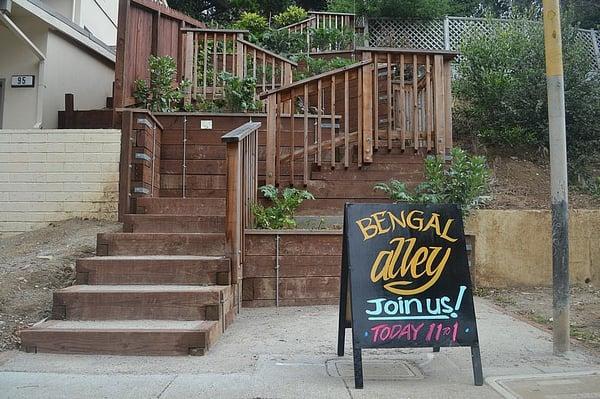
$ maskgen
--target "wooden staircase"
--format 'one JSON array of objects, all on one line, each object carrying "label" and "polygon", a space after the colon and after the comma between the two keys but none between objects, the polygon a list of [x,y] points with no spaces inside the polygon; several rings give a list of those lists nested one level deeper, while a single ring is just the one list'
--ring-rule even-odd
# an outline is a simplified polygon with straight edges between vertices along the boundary
[{"label": "wooden staircase", "polygon": [[132,214],[126,216],[123,233],[98,234],[96,257],[77,260],[76,267],[77,285],[54,292],[52,318],[20,333],[24,347],[29,352],[82,353],[142,355],[167,355],[204,354],[216,341],[233,320],[235,314],[234,295],[231,285],[231,268],[229,259],[224,256],[224,209],[214,207],[215,199],[140,198],[140,210],[157,213]]}]

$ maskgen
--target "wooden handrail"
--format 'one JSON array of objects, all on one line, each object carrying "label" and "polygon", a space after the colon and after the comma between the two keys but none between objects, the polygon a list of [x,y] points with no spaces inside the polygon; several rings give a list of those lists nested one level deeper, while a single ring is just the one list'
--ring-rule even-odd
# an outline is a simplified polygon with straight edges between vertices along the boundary
[{"label": "wooden handrail", "polygon": [[[353,163],[359,167],[374,162],[374,153],[384,148],[389,151],[397,147],[402,151],[417,153],[428,152],[444,156],[452,146],[451,87],[450,60],[456,55],[451,52],[418,52],[414,50],[400,49],[385,50],[365,48],[362,54],[363,61],[299,81],[261,94],[260,98],[265,99],[267,107],[266,152],[266,184],[293,185],[301,177],[303,185],[307,185],[312,167],[347,168]],[[289,114],[285,109],[301,109],[304,118]],[[308,121],[316,114],[316,124]],[[340,119],[331,116],[340,115]]]},{"label": "wooden handrail", "polygon": [[236,33],[246,34],[251,33],[247,30],[243,29],[232,29],[210,28],[192,28],[184,27],[180,29],[180,31],[185,33],[189,32],[212,33],[229,33],[227,34]]},{"label": "wooden handrail", "polygon": [[266,49],[256,45],[243,39],[237,39],[238,43],[241,43],[248,47],[255,49],[272,57],[276,59],[278,59],[295,67],[299,66],[298,65],[297,63],[282,56]]},{"label": "wooden handrail", "polygon": [[241,299],[242,268],[244,263],[243,256],[244,252],[243,248],[244,242],[243,236],[245,229],[253,225],[253,217],[250,206],[257,201],[258,181],[258,130],[261,126],[261,122],[248,122],[223,136],[222,141],[226,143],[227,148],[226,153],[226,208],[225,213],[226,235],[226,256],[230,258],[231,266],[231,282],[237,291],[238,305],[240,305]]},{"label": "wooden handrail", "polygon": [[260,128],[262,122],[247,122],[247,123],[237,128],[222,136],[222,141],[226,143],[231,142],[238,142],[242,140],[252,133]]},{"label": "wooden handrail", "polygon": [[293,23],[283,27],[277,29],[279,30],[283,30],[288,29],[288,30],[297,26],[309,23],[309,22],[314,20],[317,18],[313,16],[314,17],[309,17],[301,21]]}]

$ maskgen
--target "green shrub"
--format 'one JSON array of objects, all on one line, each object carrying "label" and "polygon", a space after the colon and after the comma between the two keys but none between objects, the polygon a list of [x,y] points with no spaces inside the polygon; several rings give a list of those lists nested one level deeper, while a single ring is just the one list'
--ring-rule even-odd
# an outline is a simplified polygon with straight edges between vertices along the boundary
[{"label": "green shrub", "polygon": [[442,17],[448,12],[449,6],[448,0],[357,0],[356,5],[356,11],[358,15],[362,15],[370,17],[398,18],[407,19],[433,19]]},{"label": "green shrub", "polygon": [[139,79],[134,82],[134,97],[139,105],[154,112],[167,112],[174,111],[179,109],[185,92],[190,86],[191,82],[184,80],[174,87],[173,81],[177,71],[176,61],[171,56],[156,56],[152,55],[148,58],[150,77],[150,81]]},{"label": "green shrub", "polygon": [[353,64],[354,60],[339,57],[331,58],[333,59],[314,58],[307,55],[297,56],[297,60],[304,63],[304,68],[294,70],[294,80],[299,80],[340,68]]},{"label": "green shrub", "polygon": [[311,47],[323,50],[346,50],[352,48],[355,36],[353,30],[349,29],[343,29],[320,27],[322,28],[313,28],[311,31]]},{"label": "green shrub", "polygon": [[[458,76],[454,82],[456,132],[460,135],[477,136],[484,144],[507,146],[528,146],[532,149],[548,147],[547,99],[545,71],[545,60],[542,25],[524,20],[515,20],[502,24],[489,24],[492,28],[485,35],[469,32],[461,46],[461,58],[457,68]],[[586,166],[597,160],[600,146],[600,75],[581,40],[577,36],[577,30],[563,22],[563,37],[567,138],[570,171],[572,175],[586,175]]]},{"label": "green shrub", "polygon": [[285,188],[281,194],[277,188],[272,185],[266,185],[259,188],[265,197],[272,202],[272,206],[266,207],[258,203],[253,204],[251,208],[255,219],[255,227],[261,229],[291,229],[296,227],[296,222],[294,218],[295,212],[304,200],[314,200],[314,197],[309,191],[292,188]]},{"label": "green shrub", "polygon": [[249,31],[251,36],[255,40],[260,40],[265,32],[269,31],[269,25],[267,19],[263,16],[257,13],[251,12],[243,12],[240,17],[239,20],[234,23],[234,27],[238,29],[244,29]]},{"label": "green shrub", "polygon": [[266,48],[274,52],[284,56],[287,56],[305,51],[307,46],[305,34],[298,32],[289,32],[286,30],[270,30],[263,35],[261,44]]},{"label": "green shrub", "polygon": [[464,214],[468,214],[470,209],[475,208],[489,200],[486,194],[489,189],[490,171],[486,164],[485,156],[471,156],[459,148],[454,148],[451,153],[452,157],[450,165],[446,168],[445,161],[440,157],[428,157],[424,162],[425,176],[426,180],[417,187],[413,194],[408,190],[405,184],[397,180],[391,180],[387,183],[379,183],[375,185],[375,189],[384,191],[393,201],[427,203],[453,203],[460,206]]},{"label": "green shrub", "polygon": [[261,108],[262,104],[260,101],[255,100],[254,96],[256,85],[256,80],[252,77],[240,78],[228,72],[223,72],[219,75],[224,84],[224,100],[226,109],[231,112],[240,112],[255,111]]},{"label": "green shrub", "polygon": [[273,21],[276,27],[284,27],[295,23],[300,22],[308,18],[308,14],[306,10],[302,8],[295,5],[290,5],[286,10],[278,14],[273,17]]}]

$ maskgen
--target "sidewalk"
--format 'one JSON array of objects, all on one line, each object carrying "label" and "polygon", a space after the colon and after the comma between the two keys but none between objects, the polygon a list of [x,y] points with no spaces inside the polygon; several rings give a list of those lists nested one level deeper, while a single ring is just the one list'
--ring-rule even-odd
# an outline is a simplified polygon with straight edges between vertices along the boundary
[{"label": "sidewalk", "polygon": [[[549,334],[504,314],[485,300],[479,298],[476,302],[485,383],[482,387],[474,387],[469,348],[442,348],[440,353],[432,353],[431,349],[364,350],[365,386],[363,390],[354,390],[352,366],[351,343],[347,336],[346,356],[336,357],[337,306],[326,306],[283,308],[245,309],[214,347],[204,357],[135,357],[28,354],[14,351],[0,354],[0,398],[299,398],[490,398],[517,397],[508,392],[519,393],[525,398],[564,398],[573,397],[600,398],[600,358],[577,347],[565,357],[554,357]],[[549,377],[543,381],[528,376],[545,374]],[[510,381],[506,376],[521,376],[518,380]],[[597,374],[580,374],[591,370]]]}]

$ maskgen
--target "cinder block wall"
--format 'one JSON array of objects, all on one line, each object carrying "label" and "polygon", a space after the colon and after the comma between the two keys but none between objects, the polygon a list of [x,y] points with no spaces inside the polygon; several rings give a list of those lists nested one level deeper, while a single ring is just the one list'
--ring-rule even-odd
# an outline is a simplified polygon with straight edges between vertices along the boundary
[{"label": "cinder block wall", "polygon": [[120,146],[120,130],[97,129],[99,130],[0,130],[0,235],[13,234],[46,226],[50,222],[58,221],[76,217],[102,219],[117,219],[118,177]]}]

